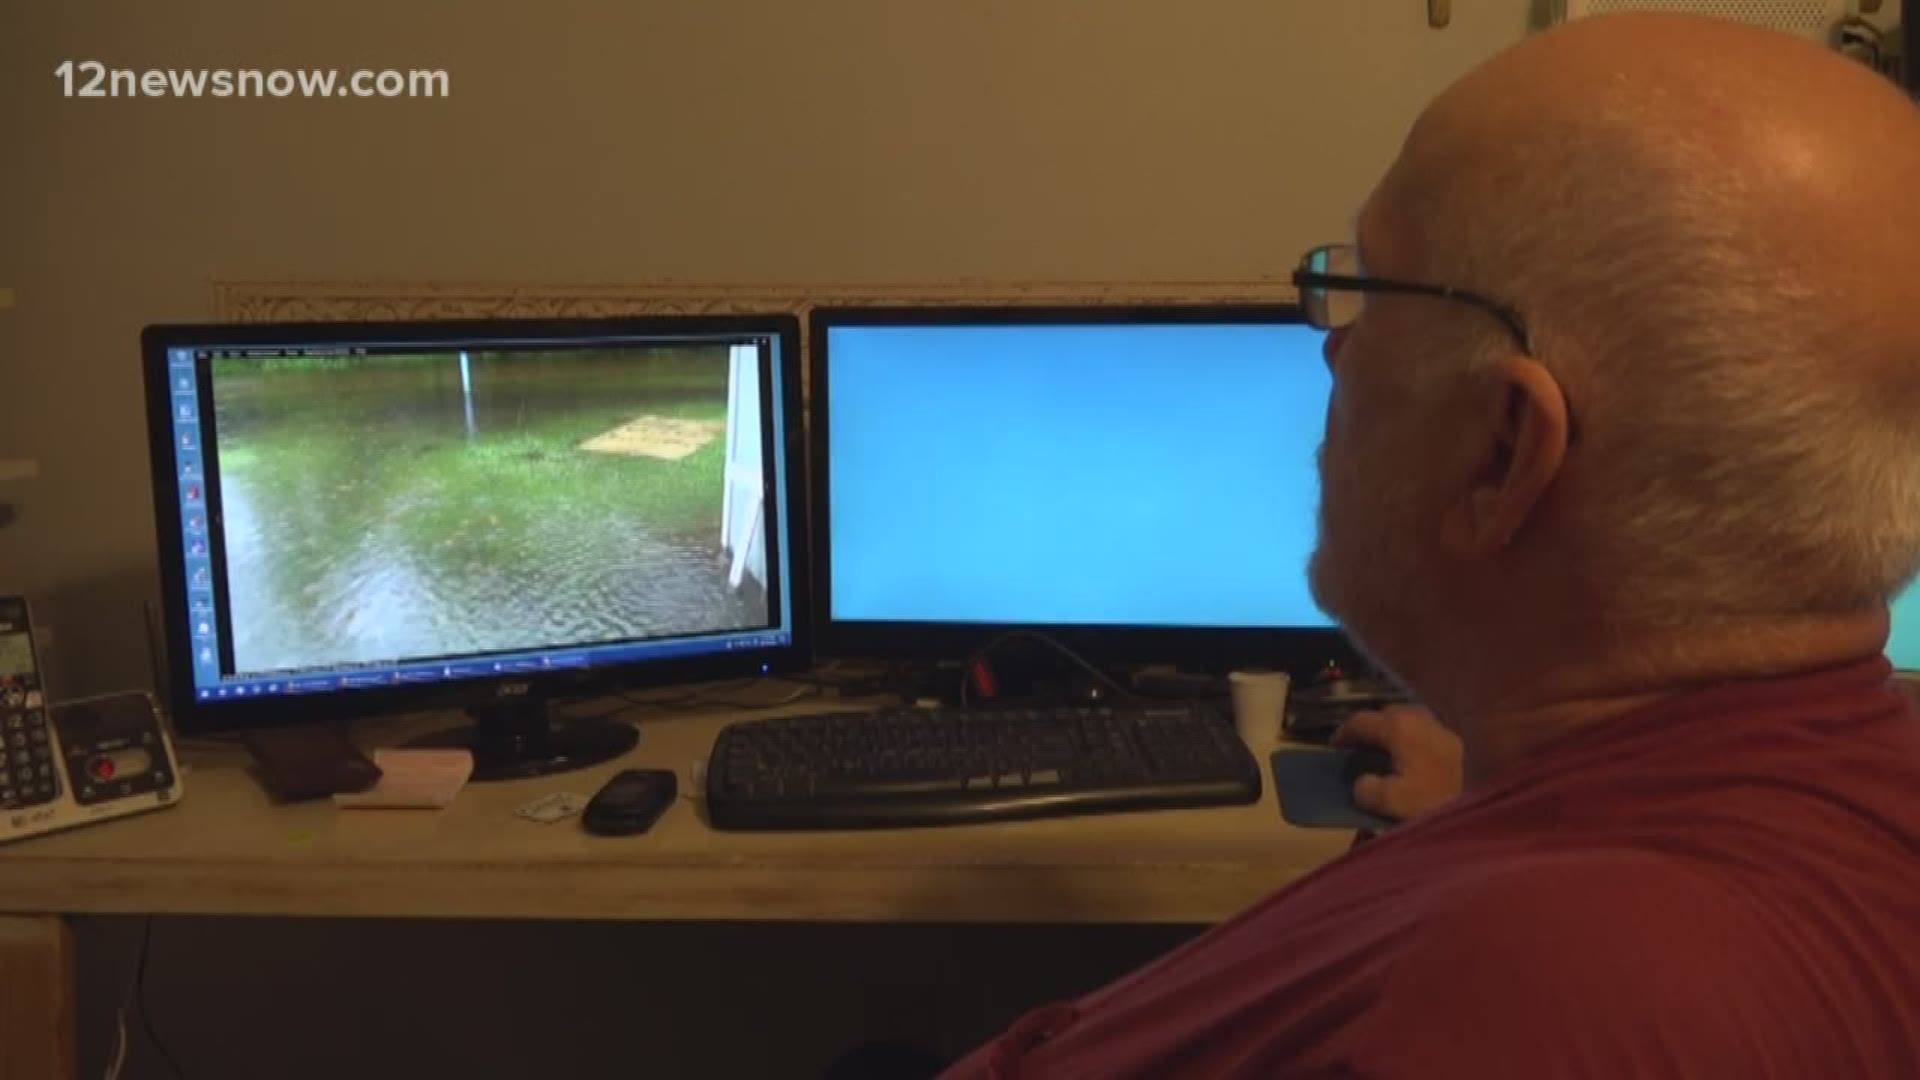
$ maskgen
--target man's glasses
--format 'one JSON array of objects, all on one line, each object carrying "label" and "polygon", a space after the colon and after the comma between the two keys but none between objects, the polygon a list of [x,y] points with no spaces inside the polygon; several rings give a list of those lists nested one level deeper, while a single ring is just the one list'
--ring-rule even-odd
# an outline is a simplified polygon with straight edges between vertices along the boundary
[{"label": "man's glasses", "polygon": [[1358,318],[1367,292],[1374,292],[1432,296],[1471,304],[1493,315],[1510,332],[1525,354],[1533,355],[1532,340],[1524,319],[1515,308],[1466,289],[1373,277],[1363,274],[1355,245],[1335,244],[1315,248],[1307,254],[1292,277],[1310,326],[1325,331],[1344,329]]},{"label": "man's glasses", "polygon": [[[1523,316],[1513,307],[1469,290],[1432,284],[1379,278],[1364,274],[1354,244],[1332,244],[1310,250],[1292,276],[1308,325],[1325,332],[1347,328],[1358,318],[1367,292],[1422,295],[1468,303],[1492,315],[1506,328],[1525,355],[1535,356],[1531,335]],[[1561,394],[1566,404],[1569,446],[1579,441],[1579,429],[1571,403],[1562,385]]]}]

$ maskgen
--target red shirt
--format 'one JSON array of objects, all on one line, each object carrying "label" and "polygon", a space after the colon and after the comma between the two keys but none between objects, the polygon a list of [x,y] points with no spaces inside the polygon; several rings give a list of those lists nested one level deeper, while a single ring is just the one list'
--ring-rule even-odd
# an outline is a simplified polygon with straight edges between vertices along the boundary
[{"label": "red shirt", "polygon": [[1598,1077],[1920,1077],[1920,723],[1877,659],[1799,677],[1720,686],[1665,701],[1541,749],[1506,777],[1370,842],[1160,960],[1080,1001],[1041,1008],[954,1068],[949,1077]]}]

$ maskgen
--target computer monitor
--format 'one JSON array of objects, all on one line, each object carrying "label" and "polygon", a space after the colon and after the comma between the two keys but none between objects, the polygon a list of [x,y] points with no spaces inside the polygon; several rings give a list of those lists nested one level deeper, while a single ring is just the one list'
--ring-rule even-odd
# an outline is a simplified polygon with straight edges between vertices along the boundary
[{"label": "computer monitor", "polygon": [[1169,661],[1202,668],[1352,659],[1351,650],[1310,596],[1306,568],[1316,534],[1317,470],[1330,378],[1320,353],[1322,338],[1292,306],[1218,306],[815,309],[810,326],[817,649],[824,654],[958,658],[1010,629],[1039,629],[1108,661]]},{"label": "computer monitor", "polygon": [[784,671],[808,662],[803,534],[789,523],[802,498],[797,320],[783,315],[586,320],[149,327],[144,342],[171,703],[179,729],[191,733],[336,719],[407,709],[466,708],[477,726],[437,741],[474,748],[477,776],[521,775],[602,761],[634,745],[627,724],[561,723],[548,712],[553,698],[592,690]]},{"label": "computer monitor", "polygon": [[1920,673],[1920,583],[1913,583],[1892,600],[1890,607],[1891,624],[1889,639],[1884,653],[1896,669]]}]

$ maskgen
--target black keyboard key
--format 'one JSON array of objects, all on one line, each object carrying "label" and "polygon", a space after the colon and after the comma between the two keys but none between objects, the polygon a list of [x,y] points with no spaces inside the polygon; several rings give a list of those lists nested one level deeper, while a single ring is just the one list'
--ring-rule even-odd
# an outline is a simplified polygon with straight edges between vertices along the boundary
[{"label": "black keyboard key", "polygon": [[842,794],[862,798],[880,798],[898,796],[910,796],[961,791],[964,785],[962,777],[934,770],[900,770],[885,772],[863,772],[856,775],[831,775],[811,780],[810,788],[813,795],[823,797]]}]

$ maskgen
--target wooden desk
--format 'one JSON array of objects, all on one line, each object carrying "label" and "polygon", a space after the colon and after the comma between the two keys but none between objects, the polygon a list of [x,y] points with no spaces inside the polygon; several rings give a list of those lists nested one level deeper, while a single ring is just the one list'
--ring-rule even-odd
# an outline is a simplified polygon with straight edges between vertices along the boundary
[{"label": "wooden desk", "polygon": [[[0,916],[0,1044],[0,1078],[71,1075],[71,962],[62,915],[77,913],[235,914],[295,916],[567,919],[1205,923],[1218,921],[1345,851],[1352,837],[1343,831],[1292,829],[1279,816],[1269,777],[1261,802],[1245,807],[1104,815],[953,828],[833,833],[724,833],[707,828],[693,777],[722,723],[742,715],[715,713],[645,721],[640,744],[625,760],[584,772],[471,786],[445,811],[341,811],[326,801],[275,807],[249,773],[239,747],[185,751],[187,796],[173,809],[0,847]],[[618,769],[637,765],[674,768],[684,796],[646,836],[617,839],[590,837],[572,820],[543,825],[516,817],[513,809],[551,791],[592,792]],[[390,727],[373,741],[384,742],[401,733]]]}]

